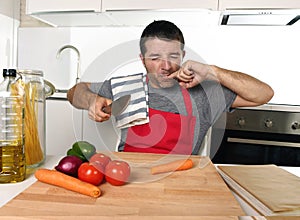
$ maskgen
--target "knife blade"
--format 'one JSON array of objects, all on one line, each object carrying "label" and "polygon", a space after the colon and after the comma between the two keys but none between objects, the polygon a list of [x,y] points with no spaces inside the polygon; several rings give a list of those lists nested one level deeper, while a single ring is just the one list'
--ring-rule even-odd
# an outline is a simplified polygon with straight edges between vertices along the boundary
[{"label": "knife blade", "polygon": [[114,101],[109,105],[102,108],[102,111],[108,114],[113,114],[111,115],[117,116],[121,114],[127,107],[130,101],[131,97],[131,95],[125,95],[121,97]]}]

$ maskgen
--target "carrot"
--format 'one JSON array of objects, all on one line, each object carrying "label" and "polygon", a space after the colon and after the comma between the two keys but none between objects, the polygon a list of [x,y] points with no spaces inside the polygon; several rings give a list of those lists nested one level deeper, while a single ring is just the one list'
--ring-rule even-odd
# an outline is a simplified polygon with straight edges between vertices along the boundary
[{"label": "carrot", "polygon": [[162,164],[155,166],[151,168],[151,174],[156,174],[168,172],[177,171],[185,170],[189,169],[193,167],[193,161],[190,159],[180,159],[182,160],[178,160],[164,164]]},{"label": "carrot", "polygon": [[40,168],[42,169],[38,169],[35,173],[35,176],[39,181],[57,186],[62,187],[69,190],[93,197],[99,197],[101,194],[101,190],[96,186],[86,182],[80,180],[74,177],[69,176],[65,174],[55,170],[46,169]]}]

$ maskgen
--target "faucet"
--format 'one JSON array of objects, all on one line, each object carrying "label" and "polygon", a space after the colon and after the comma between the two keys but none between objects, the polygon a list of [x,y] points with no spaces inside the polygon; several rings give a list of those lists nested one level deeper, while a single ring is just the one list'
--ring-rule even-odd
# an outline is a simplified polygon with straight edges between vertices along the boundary
[{"label": "faucet", "polygon": [[80,54],[79,50],[75,47],[71,45],[66,45],[62,47],[58,50],[56,58],[58,59],[59,58],[61,53],[62,53],[62,51],[68,48],[74,50],[77,54],[77,70],[76,81],[76,85],[80,80]]}]

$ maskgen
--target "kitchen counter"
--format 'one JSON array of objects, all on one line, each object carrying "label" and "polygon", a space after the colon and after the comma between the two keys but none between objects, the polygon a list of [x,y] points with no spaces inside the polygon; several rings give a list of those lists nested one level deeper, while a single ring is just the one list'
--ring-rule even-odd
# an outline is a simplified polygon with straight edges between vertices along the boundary
[{"label": "kitchen counter", "polygon": [[[1,193],[0,202],[0,207],[2,207],[4,205],[16,196],[22,192],[27,188],[33,184],[35,181],[36,183],[36,178],[32,175],[34,174],[27,174],[26,178],[24,181],[16,183],[0,184],[0,195]],[[43,165],[43,167],[52,169],[57,163],[61,157],[62,156],[48,156],[47,155],[46,160]]]},{"label": "kitchen counter", "polygon": [[[107,183],[100,186],[104,193],[101,197],[97,199],[91,198],[53,186],[36,181],[35,177],[31,174],[22,183],[8,184],[0,184],[1,197],[0,202],[0,216],[3,212],[10,215],[35,215],[35,212],[40,212],[36,215],[63,215],[70,215],[69,207],[75,214],[78,210],[78,215],[85,215],[87,214],[79,210],[77,205],[90,207],[88,213],[94,212],[104,215],[122,215],[129,216],[145,215],[180,216],[181,214],[193,216],[205,215],[220,216],[232,216],[227,219],[238,219],[234,217],[235,216],[257,215],[255,211],[241,200],[237,195],[233,196],[219,175],[216,175],[216,171],[213,165],[210,164],[203,168],[196,167],[187,171],[174,173],[167,178],[149,179],[147,175],[142,175],[141,179],[136,179],[133,184],[128,184],[123,187],[117,187],[111,186]],[[139,157],[133,157],[129,154],[120,153],[124,159],[136,162],[139,164],[153,160],[153,156]],[[62,156],[48,156],[43,167],[52,169]],[[300,177],[300,167],[282,167],[286,170]],[[199,157],[193,157],[193,160],[199,160]],[[135,204],[136,207],[131,207],[130,203]],[[157,156],[154,156],[154,160],[158,160]],[[236,203],[236,199],[239,202],[240,206]],[[43,210],[45,208],[44,212],[39,210]]]},{"label": "kitchen counter", "polygon": [[266,104],[254,107],[240,107],[236,109],[244,109],[255,110],[272,111],[276,111],[293,112],[300,112],[300,105],[296,105],[280,104],[276,104],[268,103],[270,104]]}]

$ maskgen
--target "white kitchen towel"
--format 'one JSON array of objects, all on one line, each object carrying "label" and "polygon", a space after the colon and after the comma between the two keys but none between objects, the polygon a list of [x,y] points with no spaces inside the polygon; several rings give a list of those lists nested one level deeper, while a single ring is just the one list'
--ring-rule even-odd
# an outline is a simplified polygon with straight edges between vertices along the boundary
[{"label": "white kitchen towel", "polygon": [[116,117],[116,127],[120,128],[124,128],[147,123],[149,122],[148,107],[148,87],[146,81],[146,76],[142,73],[133,75],[116,77],[111,78],[111,89],[112,87],[113,101],[125,95],[130,94],[131,98],[130,102],[127,108],[121,114]]}]

